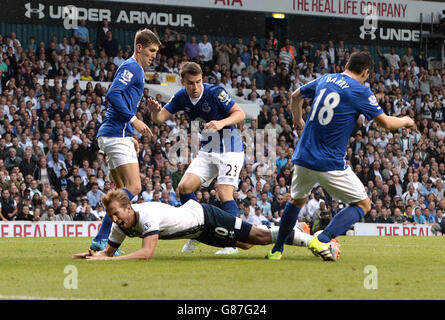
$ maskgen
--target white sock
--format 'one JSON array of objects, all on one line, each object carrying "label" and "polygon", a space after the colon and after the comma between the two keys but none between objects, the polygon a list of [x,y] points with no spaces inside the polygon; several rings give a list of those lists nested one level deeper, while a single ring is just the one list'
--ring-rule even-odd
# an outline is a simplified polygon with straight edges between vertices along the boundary
[{"label": "white sock", "polygon": [[311,241],[314,237],[315,236],[302,232],[300,229],[296,228],[295,227],[294,232],[293,245],[298,246],[307,247],[309,241]]},{"label": "white sock", "polygon": [[269,230],[270,230],[272,243],[275,243],[277,239],[279,228],[278,226],[271,226]]}]

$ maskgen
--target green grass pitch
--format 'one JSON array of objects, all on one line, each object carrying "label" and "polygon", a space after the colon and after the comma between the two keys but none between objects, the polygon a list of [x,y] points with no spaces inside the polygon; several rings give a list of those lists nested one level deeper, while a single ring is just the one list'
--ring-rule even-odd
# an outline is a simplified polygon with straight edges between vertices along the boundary
[{"label": "green grass pitch", "polygon": [[[218,249],[200,244],[194,253],[184,254],[179,252],[186,240],[159,241],[153,259],[148,261],[99,261],[71,260],[72,254],[87,250],[90,238],[3,238],[0,242],[0,299],[81,299],[208,300],[241,300],[348,299],[445,299],[444,237],[340,237],[342,252],[339,262],[325,262],[315,257],[305,248],[287,246],[282,261],[267,261],[264,256],[271,246],[258,246],[235,255],[223,256],[214,254]],[[130,252],[141,247],[141,239],[127,239],[122,246],[123,251]],[[69,278],[73,287],[74,269],[77,273],[77,289],[64,286]],[[377,273],[368,273],[366,266],[374,266]],[[371,275],[375,281],[369,286]]]}]

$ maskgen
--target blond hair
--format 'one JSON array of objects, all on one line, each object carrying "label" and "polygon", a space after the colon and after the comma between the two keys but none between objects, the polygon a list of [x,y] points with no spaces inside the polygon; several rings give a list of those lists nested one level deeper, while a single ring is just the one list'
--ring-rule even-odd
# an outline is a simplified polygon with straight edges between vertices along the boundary
[{"label": "blond hair", "polygon": [[107,194],[101,197],[101,201],[104,206],[105,210],[106,211],[111,202],[116,201],[118,202],[121,207],[126,207],[129,203],[130,205],[130,200],[126,192],[121,189],[116,189],[118,190],[111,190],[107,192]]}]

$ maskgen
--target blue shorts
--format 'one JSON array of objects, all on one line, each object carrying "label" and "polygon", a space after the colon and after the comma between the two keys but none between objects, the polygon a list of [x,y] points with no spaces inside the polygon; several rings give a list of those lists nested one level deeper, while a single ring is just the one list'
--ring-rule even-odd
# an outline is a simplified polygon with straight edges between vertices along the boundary
[{"label": "blue shorts", "polygon": [[237,241],[248,243],[248,239],[252,224],[249,223],[239,218],[233,216],[229,213],[217,207],[207,204],[202,204],[204,215],[204,229],[200,235],[195,239],[200,242],[211,246],[220,247],[234,247]]}]

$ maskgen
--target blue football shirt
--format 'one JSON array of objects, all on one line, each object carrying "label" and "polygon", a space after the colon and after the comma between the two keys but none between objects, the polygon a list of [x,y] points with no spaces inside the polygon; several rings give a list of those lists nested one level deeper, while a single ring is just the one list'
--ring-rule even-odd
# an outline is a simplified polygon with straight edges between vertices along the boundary
[{"label": "blue football shirt", "polygon": [[132,117],[136,115],[139,103],[143,93],[144,87],[144,71],[137,61],[132,57],[123,62],[116,72],[112,83],[106,95],[108,101],[108,105],[104,120],[99,128],[97,136],[114,137],[118,137],[133,136],[134,130],[130,121]]},{"label": "blue football shirt", "polygon": [[[212,85],[203,83],[203,92],[201,97],[196,104],[193,104],[184,87],[177,92],[164,107],[169,113],[174,114],[181,110],[185,112],[191,121],[198,121],[202,124],[215,120],[221,120],[227,118],[231,109],[235,103],[233,99],[224,88],[216,85]],[[230,125],[217,132],[218,137],[218,141],[212,141],[212,136],[204,136],[201,142],[201,151],[210,152],[243,152],[243,146],[240,134],[234,125]]]},{"label": "blue football shirt", "polygon": [[304,98],[313,98],[312,106],[300,139],[294,152],[292,159],[292,163],[317,171],[346,170],[347,166],[345,159],[346,151],[349,139],[355,127],[358,116],[362,114],[370,120],[383,113],[375,96],[370,89],[346,74],[327,74],[301,87],[300,92]]}]

